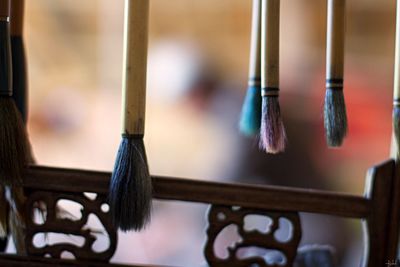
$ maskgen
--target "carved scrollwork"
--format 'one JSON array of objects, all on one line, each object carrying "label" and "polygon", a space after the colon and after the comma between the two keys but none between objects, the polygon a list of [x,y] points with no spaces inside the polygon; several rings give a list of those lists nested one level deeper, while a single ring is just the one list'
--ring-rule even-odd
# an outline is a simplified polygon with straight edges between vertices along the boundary
[{"label": "carved scrollwork", "polygon": [[[209,211],[208,218],[207,241],[204,252],[209,266],[216,267],[228,266],[233,267],[247,267],[251,266],[264,267],[289,267],[293,265],[297,250],[301,237],[301,225],[299,216],[297,212],[279,213],[281,212],[269,212],[260,210],[235,207],[212,205]],[[237,233],[229,232],[230,238],[225,238],[225,240],[231,240],[236,235],[236,240],[226,246],[221,246],[217,244],[218,239],[224,239],[220,236],[230,227]],[[218,255],[218,251],[225,251],[225,257]]]},{"label": "carved scrollwork", "polygon": [[[113,255],[116,249],[117,239],[117,233],[111,222],[107,207],[106,196],[94,193],[94,197],[89,197],[83,193],[71,193],[40,191],[36,191],[29,194],[26,207],[29,218],[27,221],[26,240],[27,253],[31,256],[49,256],[53,258],[61,258],[63,253],[67,253],[72,254],[75,259],[84,260],[108,262]],[[80,208],[80,215],[76,218],[68,217],[59,215],[68,211],[60,211],[59,201],[68,201],[72,203],[76,203]],[[64,237],[53,244],[46,243],[38,247],[34,240],[35,236],[39,234],[45,236],[53,234],[61,235]],[[94,250],[94,244],[98,238],[98,234],[105,235],[108,240],[108,247],[100,251]],[[96,216],[102,227],[102,231],[91,229],[88,225],[90,215]],[[40,223],[35,219],[34,210],[37,210],[38,204],[43,211],[44,215]],[[78,238],[82,241],[80,245],[64,241],[71,237]]]}]

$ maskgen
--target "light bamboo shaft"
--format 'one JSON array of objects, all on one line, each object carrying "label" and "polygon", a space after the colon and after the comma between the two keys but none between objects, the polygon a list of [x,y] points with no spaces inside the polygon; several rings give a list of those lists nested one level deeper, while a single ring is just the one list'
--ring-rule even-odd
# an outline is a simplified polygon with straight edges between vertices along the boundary
[{"label": "light bamboo shaft", "polygon": [[149,0],[125,0],[124,48],[123,83],[123,120],[122,133],[132,135],[144,135],[145,110],[146,94],[146,79],[147,57],[148,31]]},{"label": "light bamboo shaft", "polygon": [[400,101],[400,2],[399,0],[397,1],[396,22],[396,30],[395,51],[395,57],[394,76],[394,101],[396,102]]},{"label": "light bamboo shaft", "polygon": [[22,36],[23,32],[24,14],[24,10],[25,0],[12,0],[11,5],[10,27],[10,32],[12,36]]},{"label": "light bamboo shaft", "polygon": [[0,19],[8,18],[10,14],[10,0],[0,0]]},{"label": "light bamboo shaft", "polygon": [[326,76],[327,80],[333,79],[334,80],[339,80],[343,79],[344,67],[344,58],[345,36],[345,0],[328,0],[327,21],[327,51],[326,72]]},{"label": "light bamboo shaft", "polygon": [[252,22],[251,37],[250,63],[249,68],[249,86],[255,86],[260,87],[261,77],[261,0],[253,0]]},{"label": "light bamboo shaft", "polygon": [[261,53],[261,67],[262,71],[261,78],[261,85],[263,89],[268,88],[279,88],[279,48],[280,6],[280,0],[262,0],[262,20]]}]

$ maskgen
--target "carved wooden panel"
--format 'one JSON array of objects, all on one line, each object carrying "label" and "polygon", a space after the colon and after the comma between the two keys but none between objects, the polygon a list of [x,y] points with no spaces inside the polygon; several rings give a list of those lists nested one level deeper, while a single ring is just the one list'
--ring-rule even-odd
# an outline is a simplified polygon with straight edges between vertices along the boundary
[{"label": "carved wooden panel", "polygon": [[[108,262],[113,255],[116,249],[117,239],[117,233],[112,224],[108,209],[109,210],[105,195],[98,194],[70,193],[42,191],[35,191],[28,194],[27,207],[27,214],[30,215],[27,223],[26,236],[26,242],[27,252],[29,256],[38,256],[45,257],[60,258],[65,255],[81,260]],[[77,205],[80,215],[78,216],[71,215],[68,211],[63,209],[60,204],[63,200],[73,205]],[[95,248],[94,244],[100,237],[108,239],[108,246],[100,250]],[[88,224],[90,218],[95,218],[96,223],[99,225],[99,229],[91,229]],[[39,219],[33,212],[39,207],[44,211]],[[49,243],[49,235],[57,235],[56,242]],[[39,246],[34,240],[40,235],[44,237]],[[70,241],[77,241],[79,238],[80,242],[67,242]]]},{"label": "carved wooden panel", "polygon": [[[209,211],[208,218],[207,240],[205,248],[205,256],[209,265],[213,267],[247,267],[251,266],[264,267],[292,267],[301,237],[301,225],[299,216],[297,212],[288,212],[284,213],[276,212],[270,212],[261,210],[227,206],[212,205]],[[227,241],[233,241],[233,243],[223,244],[218,244],[220,239]],[[225,231],[228,237],[222,237]]]}]

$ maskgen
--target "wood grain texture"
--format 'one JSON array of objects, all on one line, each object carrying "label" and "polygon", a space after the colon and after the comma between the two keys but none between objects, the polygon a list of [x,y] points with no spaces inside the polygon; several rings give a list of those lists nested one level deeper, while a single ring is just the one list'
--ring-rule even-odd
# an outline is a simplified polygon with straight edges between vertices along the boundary
[{"label": "wood grain texture", "polygon": [[23,32],[24,14],[24,10],[25,0],[12,0],[11,4],[10,23],[10,30],[11,36],[22,36]]},{"label": "wood grain texture", "polygon": [[[286,260],[284,264],[279,264],[279,266],[286,267],[292,267],[296,256],[298,247],[302,236],[302,232],[299,214],[296,212],[285,213],[275,212],[253,209],[244,209],[240,207],[236,207],[213,205],[210,208],[208,216],[207,241],[204,251],[205,257],[209,265],[215,267],[243,267],[254,266],[267,267],[272,265],[266,263],[266,260],[262,257],[255,255],[251,257],[238,257],[241,253],[241,249],[248,249],[252,247],[256,247],[260,249],[279,251]],[[226,259],[217,256],[214,250],[217,240],[221,233],[230,226],[236,226],[240,240],[226,247],[229,255]],[[271,220],[268,226],[269,232],[262,232],[258,230],[252,230],[246,229],[246,217],[254,215]],[[284,243],[276,239],[278,232],[289,230],[288,238]],[[290,230],[282,227],[281,220],[286,219],[289,225]]]},{"label": "wood grain texture", "polygon": [[365,193],[365,197],[371,200],[371,208],[370,213],[366,219],[362,221],[364,236],[364,252],[361,266],[366,267],[370,267],[385,266],[386,261],[391,260],[391,259],[386,258],[387,246],[387,238],[392,234],[388,231],[390,214],[391,196],[391,189],[394,172],[394,161],[389,161],[384,164],[369,170],[367,177]]},{"label": "wood grain texture", "polygon": [[[30,215],[27,221],[26,237],[25,241],[28,255],[43,257],[47,254],[53,258],[61,258],[63,252],[70,252],[78,260],[82,260],[96,262],[108,262],[114,254],[117,246],[117,231],[113,225],[108,211],[101,208],[103,204],[107,203],[107,195],[97,194],[94,199],[90,199],[82,193],[68,193],[52,191],[35,191],[28,194],[28,201],[25,213]],[[38,247],[34,245],[34,239],[36,234],[44,234],[57,233],[65,236],[72,235],[76,237],[81,237],[84,241],[82,245],[77,245],[72,243],[58,242],[47,243],[43,246]],[[61,218],[58,203],[61,200],[67,200],[73,202],[82,206],[80,217],[73,220],[69,218]],[[108,246],[100,251],[95,251],[92,246],[98,239],[92,228],[88,227],[89,220],[89,216],[95,216],[102,227],[101,235],[107,236],[108,242]],[[43,218],[43,223],[39,224],[35,223],[33,216],[35,209],[39,202],[45,209],[46,218]]]},{"label": "wood grain texture", "polygon": [[124,38],[124,50],[123,81],[123,104],[122,111],[124,119],[123,120],[122,133],[133,135],[144,135],[145,110],[146,94],[146,79],[147,59],[148,25],[149,0],[125,0],[125,15]]},{"label": "wood grain texture", "polygon": [[86,261],[64,260],[50,259],[35,257],[29,257],[9,255],[5,254],[0,254],[0,266],[15,267],[75,267],[167,267],[169,266],[149,265],[127,265],[106,263],[90,262]]},{"label": "wood grain texture", "polygon": [[327,23],[327,45],[326,74],[326,79],[343,79],[344,65],[344,58],[345,36],[345,8],[346,0],[328,0]]},{"label": "wood grain texture", "polygon": [[[154,197],[157,199],[175,200],[226,205],[238,205],[243,207],[254,208],[277,211],[297,211],[323,213],[333,215],[352,218],[363,218],[368,216],[370,207],[370,201],[359,196],[316,190],[306,189],[301,189],[273,186],[218,183],[176,178],[153,176]],[[110,173],[104,172],[89,171],[33,166],[26,171],[28,172],[24,176],[24,186],[33,190],[65,191],[66,192],[95,192],[103,194],[108,193]]]},{"label": "wood grain texture", "polygon": [[389,213],[388,233],[387,242],[387,250],[386,259],[396,259],[397,255],[400,230],[400,166],[397,161],[394,167],[394,173],[392,181],[391,190],[391,199],[390,201],[391,205]]},{"label": "wood grain texture", "polygon": [[253,0],[252,19],[251,37],[250,52],[249,76],[249,86],[255,86],[260,87],[261,71],[261,0]]},{"label": "wood grain texture", "polygon": [[262,21],[261,54],[261,62],[262,76],[261,78],[262,88],[272,87],[275,88],[279,88],[279,39],[280,17],[280,0],[262,0]]}]

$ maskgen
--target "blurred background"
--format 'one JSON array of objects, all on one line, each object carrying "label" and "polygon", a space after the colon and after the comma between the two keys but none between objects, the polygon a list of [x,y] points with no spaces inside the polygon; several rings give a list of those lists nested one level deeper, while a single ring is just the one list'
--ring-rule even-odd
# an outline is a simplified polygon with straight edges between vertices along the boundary
[{"label": "blurred background", "polygon": [[[281,1],[281,106],[289,140],[287,152],[277,156],[269,156],[257,151],[257,140],[240,137],[237,125],[243,98],[246,90],[250,41],[251,0],[151,0],[146,127],[145,141],[151,172],[155,174],[205,180],[282,185],[323,189],[362,194],[366,170],[389,157],[391,133],[391,105],[394,55],[395,1],[357,0],[348,1],[347,37],[345,67],[345,96],[348,110],[349,134],[341,149],[327,149],[325,144],[322,114],[325,74],[326,1],[316,0]],[[29,83],[29,132],[35,156],[39,164],[43,165],[111,171],[120,139],[120,113],[122,68],[123,0],[36,0],[26,2],[25,38],[27,52]],[[113,260],[117,262],[155,263],[183,266],[205,266],[201,251],[204,241],[205,213],[207,206],[156,202],[152,225],[143,233],[121,234],[117,252]],[[341,221],[331,217],[303,214],[304,243],[333,244],[336,248],[340,266],[356,266],[361,252],[360,229],[359,222]]]}]

